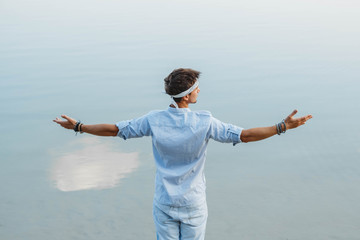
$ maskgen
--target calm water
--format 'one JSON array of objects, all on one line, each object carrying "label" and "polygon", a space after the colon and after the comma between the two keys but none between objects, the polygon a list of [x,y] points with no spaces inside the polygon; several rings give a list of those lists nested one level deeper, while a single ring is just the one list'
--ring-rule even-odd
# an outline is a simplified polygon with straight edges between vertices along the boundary
[{"label": "calm water", "polygon": [[74,132],[62,130],[51,121],[61,114],[67,114],[88,123],[110,123],[139,116],[153,109],[165,109],[170,100],[163,92],[163,78],[176,67],[190,67],[202,71],[199,102],[191,109],[208,109],[217,118],[246,128],[272,125],[286,117],[294,108],[299,109],[299,115],[313,114],[314,118],[303,127],[261,142],[234,146],[210,142],[206,167],[209,212],[207,239],[252,239],[285,240],[360,239],[360,143],[359,110],[360,18],[358,1],[264,1],[113,1],[44,1],[3,0],[0,4],[0,147],[0,239],[18,240],[67,239],[155,239],[151,212],[155,170],[152,157],[150,139],[137,139],[126,141],[116,138],[102,138],[85,135],[74,136]]}]

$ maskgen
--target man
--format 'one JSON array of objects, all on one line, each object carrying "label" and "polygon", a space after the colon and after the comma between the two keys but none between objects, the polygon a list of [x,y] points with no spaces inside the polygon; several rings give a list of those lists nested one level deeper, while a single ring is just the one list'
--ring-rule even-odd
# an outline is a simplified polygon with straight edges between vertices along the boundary
[{"label": "man", "polygon": [[53,121],[65,128],[100,136],[118,136],[124,139],[148,136],[152,136],[153,153],[156,165],[155,193],[153,207],[153,215],[156,228],[157,239],[161,240],[178,239],[198,240],[205,238],[205,232],[207,217],[207,210],[205,188],[204,166],[206,155],[206,150],[209,139],[213,139],[220,142],[227,142],[235,144],[242,142],[258,141],[284,132],[302,125],[313,116],[309,115],[299,118],[293,118],[297,111],[295,110],[285,119],[275,126],[246,129],[219,121],[207,111],[191,111],[188,106],[197,102],[197,98],[200,91],[198,80],[200,72],[190,69],[179,69],[174,70],[165,80],[165,92],[172,97],[172,103],[167,110],[153,111],[141,117],[127,121],[121,121],[115,124],[104,124],[86,125],[63,114],[64,121],[57,118]]}]

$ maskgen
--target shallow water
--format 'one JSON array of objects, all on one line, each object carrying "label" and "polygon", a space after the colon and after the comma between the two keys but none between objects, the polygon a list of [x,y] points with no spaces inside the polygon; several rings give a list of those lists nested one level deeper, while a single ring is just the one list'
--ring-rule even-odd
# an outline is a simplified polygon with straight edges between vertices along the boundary
[{"label": "shallow water", "polygon": [[354,1],[213,1],[63,1],[59,2],[4,0],[0,5],[0,131],[0,239],[7,239],[94,239],[155,239],[151,212],[155,170],[152,156],[150,139],[135,139],[127,141],[117,138],[100,138],[64,130],[55,125],[51,120],[63,113],[88,123],[110,123],[139,116],[153,109],[165,109],[170,100],[163,92],[163,78],[176,67],[189,67],[202,71],[199,100],[191,109],[208,109],[218,118],[246,128],[271,125],[286,117],[294,108],[299,109],[299,115],[311,114],[315,117],[303,127],[258,143],[239,144],[235,147],[214,142],[209,143],[206,171],[209,214],[206,239],[347,239],[358,239],[360,230],[360,191],[360,163],[359,90],[360,36],[358,2]]}]

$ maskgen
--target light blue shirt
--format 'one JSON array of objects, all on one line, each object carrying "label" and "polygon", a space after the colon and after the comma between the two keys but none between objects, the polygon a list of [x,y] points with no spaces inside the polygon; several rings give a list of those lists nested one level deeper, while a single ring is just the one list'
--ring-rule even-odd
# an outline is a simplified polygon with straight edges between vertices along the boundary
[{"label": "light blue shirt", "polygon": [[192,111],[188,108],[173,108],[169,107],[167,110],[157,111],[153,111],[141,117],[126,121],[121,121],[115,124],[119,128],[118,136],[124,139],[148,136],[152,137],[153,154],[155,159],[156,166],[155,195],[154,200],[158,203],[165,205],[181,207],[182,206],[198,205],[204,202],[206,198],[205,192],[206,184],[204,173],[204,167],[206,156],[206,149],[210,138],[220,142],[237,144],[241,142],[240,137],[242,128],[222,122],[213,117],[209,111]]}]

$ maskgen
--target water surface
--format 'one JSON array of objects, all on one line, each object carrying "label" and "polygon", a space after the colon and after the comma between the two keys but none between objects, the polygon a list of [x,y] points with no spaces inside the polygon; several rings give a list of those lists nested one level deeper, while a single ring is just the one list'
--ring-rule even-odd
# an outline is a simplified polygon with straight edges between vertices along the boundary
[{"label": "water surface", "polygon": [[296,107],[300,115],[311,114],[315,117],[303,127],[258,143],[239,144],[235,146],[210,142],[206,167],[209,212],[207,239],[311,239],[358,239],[360,230],[360,191],[360,161],[359,93],[360,33],[357,1],[230,1],[82,1],[37,1],[5,0],[0,3],[0,107],[1,126],[0,147],[0,239],[7,239],[89,239],[155,239],[151,212],[155,170],[152,156],[150,139],[136,139],[125,141],[119,138],[99,138],[87,135],[78,135],[60,128],[51,121],[61,114],[67,114],[86,123],[111,123],[136,117],[155,109],[165,109],[170,100],[163,92],[163,78],[176,67],[190,67],[201,71],[199,100],[192,110],[207,109],[217,118],[246,128],[272,125],[282,120]]}]

